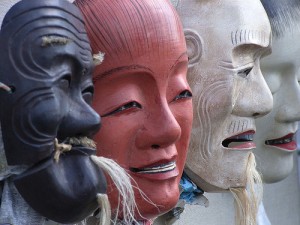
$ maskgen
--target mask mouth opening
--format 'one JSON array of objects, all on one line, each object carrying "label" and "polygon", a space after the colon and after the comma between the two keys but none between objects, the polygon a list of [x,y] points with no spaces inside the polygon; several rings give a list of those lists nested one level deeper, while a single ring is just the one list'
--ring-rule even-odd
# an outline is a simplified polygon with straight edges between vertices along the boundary
[{"label": "mask mouth opening", "polygon": [[59,143],[58,139],[55,139],[54,143],[55,149],[54,158],[57,163],[61,154],[75,153],[75,152],[83,154],[88,156],[95,155],[96,153],[96,143],[91,139],[85,136],[83,137],[69,137],[67,138],[63,141]]},{"label": "mask mouth opening", "polygon": [[85,136],[81,136],[83,137],[69,137],[65,139],[62,143],[67,144],[72,146],[72,148],[77,147],[84,147],[94,149],[96,149],[96,142],[89,138]]},{"label": "mask mouth opening", "polygon": [[255,131],[251,130],[253,131],[249,131],[242,133],[236,135],[228,138],[222,141],[222,146],[226,148],[237,149],[247,149],[255,147],[255,145],[253,141],[253,138]]},{"label": "mask mouth opening", "polygon": [[295,139],[295,135],[293,132],[282,137],[275,139],[267,140],[265,141],[265,145],[273,146],[284,149],[289,150],[295,150],[297,149],[297,145]]},{"label": "mask mouth opening", "polygon": [[294,139],[294,134],[292,133],[290,134],[289,134],[285,136],[275,139],[267,140],[265,142],[266,145],[275,145],[286,144],[292,142]]}]

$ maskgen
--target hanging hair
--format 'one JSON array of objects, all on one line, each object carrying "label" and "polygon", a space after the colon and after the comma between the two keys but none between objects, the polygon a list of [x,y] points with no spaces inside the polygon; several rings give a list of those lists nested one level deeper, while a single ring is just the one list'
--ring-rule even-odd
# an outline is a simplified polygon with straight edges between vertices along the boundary
[{"label": "hanging hair", "polygon": [[256,225],[256,222],[259,205],[262,199],[262,194],[263,190],[262,185],[262,180],[260,174],[257,172],[256,167],[255,157],[253,153],[250,153],[246,172],[247,174],[247,188],[231,188],[230,191],[233,194],[235,207],[235,218],[236,222],[235,225]]},{"label": "hanging hair", "polygon": [[286,35],[286,33],[291,31],[294,29],[300,29],[300,1],[298,0],[261,0],[262,3],[268,15],[271,24],[273,37],[275,38],[279,38]]},{"label": "hanging hair", "polygon": [[[122,203],[122,213],[123,213],[122,217],[123,221],[127,224],[133,224],[131,223],[136,222],[134,212],[137,208],[137,205],[136,205],[133,187],[131,183],[131,178],[129,174],[120,166],[112,160],[107,158],[94,156],[91,156],[91,158],[95,164],[99,166],[110,178],[113,182],[117,189],[119,193],[119,204]],[[102,221],[107,221],[106,217],[110,216],[111,213],[108,207],[105,207],[106,210],[105,215],[101,216],[103,217],[101,224],[108,225]],[[102,205],[103,198],[98,199]],[[115,222],[117,219],[118,213],[116,213]],[[97,197],[102,197],[101,195]]]}]

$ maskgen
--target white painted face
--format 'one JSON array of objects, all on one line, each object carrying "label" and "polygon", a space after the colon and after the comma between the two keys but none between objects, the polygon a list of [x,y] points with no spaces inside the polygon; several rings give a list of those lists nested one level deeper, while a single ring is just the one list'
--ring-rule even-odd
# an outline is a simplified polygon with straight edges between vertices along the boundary
[{"label": "white painted face", "polygon": [[190,67],[188,74],[188,80],[193,91],[194,119],[191,141],[185,170],[192,180],[196,182],[198,186],[209,192],[226,190],[233,187],[245,187],[247,182],[246,171],[249,155],[255,146],[252,140],[255,129],[254,118],[264,115],[272,109],[272,97],[267,85],[260,71],[260,57],[270,51],[270,42],[271,28],[266,14],[259,0],[225,0],[221,1],[215,0],[200,1],[196,0],[178,2],[177,9],[185,27]]},{"label": "white painted face", "polygon": [[287,33],[282,37],[273,39],[272,50],[272,54],[262,61],[262,70],[267,83],[273,95],[274,103],[274,107],[270,114],[256,120],[257,130],[255,137],[255,141],[257,148],[255,152],[258,168],[262,174],[264,182],[269,183],[277,182],[287,177],[293,169],[293,154],[297,148],[296,143],[294,140],[294,135],[298,128],[297,121],[300,121],[300,89],[299,85],[300,77],[300,44],[299,40],[300,36],[300,30],[296,28],[293,32]]}]

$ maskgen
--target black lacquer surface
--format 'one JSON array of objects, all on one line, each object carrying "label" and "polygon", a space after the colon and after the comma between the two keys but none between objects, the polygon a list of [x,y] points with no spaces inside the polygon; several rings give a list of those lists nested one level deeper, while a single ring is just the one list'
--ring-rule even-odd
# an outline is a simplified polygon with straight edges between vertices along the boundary
[{"label": "black lacquer surface", "polygon": [[0,118],[6,157],[9,165],[27,165],[31,169],[16,177],[15,184],[20,193],[30,206],[42,215],[52,220],[63,223],[73,223],[83,219],[97,209],[96,193],[106,193],[106,181],[103,173],[90,159],[90,154],[95,154],[95,150],[82,146],[73,146],[70,152],[61,154],[58,163],[53,158],[55,148],[54,141],[56,137],[61,143],[70,137],[90,137],[100,129],[100,117],[90,106],[93,93],[92,74],[93,62],[89,43],[80,11],[73,5],[66,1],[56,0],[26,0],[18,3],[9,10],[4,19],[0,35],[0,81],[11,88],[12,94],[0,88]]}]

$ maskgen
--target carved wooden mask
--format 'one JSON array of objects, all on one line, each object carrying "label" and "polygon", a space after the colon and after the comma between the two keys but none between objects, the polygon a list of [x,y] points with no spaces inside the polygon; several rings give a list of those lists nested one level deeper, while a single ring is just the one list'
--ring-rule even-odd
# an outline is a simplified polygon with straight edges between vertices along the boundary
[{"label": "carved wooden mask", "polygon": [[[145,1],[133,0],[113,1],[109,0],[87,1],[80,0],[76,3],[82,11],[85,17],[92,48],[94,54],[101,52],[105,54],[103,64],[95,69],[94,75],[95,87],[95,99],[93,106],[102,117],[102,129],[95,137],[99,155],[112,158],[129,171],[134,180],[133,185],[138,186],[141,190],[156,206],[149,203],[136,190],[136,198],[141,215],[136,214],[137,218],[143,217],[149,219],[169,210],[176,204],[179,196],[179,191],[178,187],[186,156],[192,120],[192,110],[191,93],[186,80],[188,61],[184,36],[180,21],[174,9],[167,0],[149,0]],[[109,195],[112,207],[116,210],[118,193],[113,188]]]},{"label": "carved wooden mask", "polygon": [[186,172],[198,185],[206,191],[219,191],[233,187],[246,187],[246,170],[249,154],[256,147],[252,141],[255,130],[254,118],[262,116],[269,112],[272,107],[272,97],[260,70],[260,58],[270,50],[270,43],[271,31],[269,21],[260,1],[246,1],[242,0],[234,1],[227,0],[223,1],[201,1],[197,0],[185,1],[175,1],[185,30],[189,60],[188,80],[193,92],[194,119],[190,146],[186,166]]},{"label": "carved wooden mask", "polygon": [[30,206],[42,215],[50,219],[63,223],[72,223],[82,220],[98,208],[95,194],[106,192],[106,183],[103,173],[91,161],[89,156],[96,153],[95,149],[80,145],[73,145],[71,151],[61,154],[59,161],[54,161],[55,137],[60,142],[67,143],[67,138],[89,137],[100,128],[100,117],[89,105],[92,99],[93,91],[92,77],[93,63],[91,51],[81,15],[78,9],[67,1],[55,0],[28,0],[17,3],[6,15],[3,22],[0,35],[0,63],[0,81],[10,87],[12,94],[0,89],[0,99],[1,105],[0,118],[6,157],[9,165],[27,165],[29,169],[14,179],[17,189]]}]

